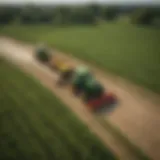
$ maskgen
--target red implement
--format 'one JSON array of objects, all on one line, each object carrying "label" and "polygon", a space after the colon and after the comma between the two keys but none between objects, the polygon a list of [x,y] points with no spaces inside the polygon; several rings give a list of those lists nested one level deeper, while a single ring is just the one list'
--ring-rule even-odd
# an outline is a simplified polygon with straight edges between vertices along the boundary
[{"label": "red implement", "polygon": [[103,107],[110,107],[110,105],[114,104],[118,101],[117,100],[116,96],[112,93],[106,93],[104,94],[100,97],[96,99],[92,100],[91,100],[87,103],[87,107],[88,106],[90,110],[95,111],[96,111],[102,108]]}]

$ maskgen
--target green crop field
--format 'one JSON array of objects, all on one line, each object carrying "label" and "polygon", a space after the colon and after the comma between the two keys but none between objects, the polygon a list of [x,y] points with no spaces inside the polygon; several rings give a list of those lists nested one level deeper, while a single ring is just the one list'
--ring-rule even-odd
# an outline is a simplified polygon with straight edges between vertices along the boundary
[{"label": "green crop field", "polygon": [[160,30],[152,28],[146,28],[134,26],[130,24],[125,24],[116,23],[112,24],[105,24],[97,26],[78,26],[62,28],[54,28],[54,26],[11,26],[1,29],[1,33],[23,40],[34,42],[44,41],[53,46],[64,51],[71,53],[76,56],[83,59],[88,61],[102,68],[106,71],[112,72],[128,79],[136,83],[144,86],[156,92],[160,93],[160,44],[159,46],[160,38]]},{"label": "green crop field", "polygon": [[10,64],[6,62],[1,60],[0,63],[0,136],[1,140],[0,147],[0,159],[5,160],[3,159],[14,160],[18,159],[25,160],[52,160],[50,159],[59,160],[65,159],[72,160],[99,160],[101,159],[114,160],[116,159],[109,150],[105,148],[95,135],[92,134],[86,126],[81,123],[71,112],[68,108],[64,106],[61,102],[39,83],[36,80],[20,71],[19,69]]}]

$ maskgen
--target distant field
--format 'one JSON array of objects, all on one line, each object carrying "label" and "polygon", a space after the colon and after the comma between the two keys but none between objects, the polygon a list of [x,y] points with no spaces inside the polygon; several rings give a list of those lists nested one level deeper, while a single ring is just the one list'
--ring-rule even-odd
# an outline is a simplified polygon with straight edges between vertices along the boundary
[{"label": "distant field", "polygon": [[0,159],[7,159],[14,160],[18,159],[25,160],[47,160],[51,159],[58,160],[76,160],[98,160],[102,159],[113,160],[117,160],[113,156],[109,150],[107,150],[97,138],[89,132],[88,128],[81,123],[62,103],[47,90],[43,87],[37,82],[33,79],[20,71],[15,67],[3,61],[0,61],[0,134],[1,138],[0,149]]},{"label": "distant field", "polygon": [[129,24],[124,24],[116,23],[114,24],[106,24],[95,27],[90,26],[86,27],[78,26],[80,27],[56,28],[49,26],[11,26],[1,29],[1,33],[23,40],[34,42],[45,41],[51,45],[55,47],[64,51],[69,52],[78,57],[93,63],[107,71],[113,72],[126,78],[134,82],[149,88],[156,92],[160,92],[160,44],[159,46],[160,38],[160,30],[151,28],[140,28],[133,26]]}]

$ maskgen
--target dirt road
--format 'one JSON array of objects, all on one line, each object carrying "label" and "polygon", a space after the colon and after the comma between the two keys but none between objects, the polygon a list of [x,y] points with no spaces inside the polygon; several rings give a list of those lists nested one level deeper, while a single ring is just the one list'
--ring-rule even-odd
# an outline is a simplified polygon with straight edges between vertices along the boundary
[{"label": "dirt road", "polygon": [[[142,90],[137,87],[127,84],[119,78],[112,77],[110,76],[106,77],[102,72],[95,68],[93,70],[96,74],[100,81],[105,85],[108,90],[112,90],[117,94],[121,101],[119,107],[109,116],[103,117],[119,128],[125,134],[134,142],[142,148],[151,157],[156,160],[160,160],[160,118],[159,114],[160,112],[159,97],[157,98],[151,94],[148,97],[148,93]],[[32,46],[27,45],[10,39],[4,38],[0,38],[0,52],[6,53],[3,55],[9,58],[15,62],[24,69],[40,79],[42,83],[54,91],[55,94],[57,95],[80,116],[99,137],[110,146],[112,150],[116,152],[122,160],[131,160],[131,154],[134,160],[135,158],[129,150],[127,150],[119,140],[108,132],[95,120],[93,116],[89,113],[82,107],[82,103],[78,100],[72,97],[69,91],[63,89],[57,88],[53,85],[53,79],[57,78],[55,74],[51,73],[47,68],[43,67],[34,60],[32,56]],[[82,62],[74,58],[69,58],[69,60],[77,64]],[[65,55],[61,54],[61,56],[66,57]]]}]

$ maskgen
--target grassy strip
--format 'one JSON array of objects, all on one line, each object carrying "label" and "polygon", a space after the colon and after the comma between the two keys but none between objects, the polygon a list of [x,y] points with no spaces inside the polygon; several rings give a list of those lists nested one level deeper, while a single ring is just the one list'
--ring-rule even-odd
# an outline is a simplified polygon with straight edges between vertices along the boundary
[{"label": "grassy strip", "polygon": [[108,130],[114,135],[119,138],[119,140],[123,142],[123,144],[127,146],[130,151],[132,151],[133,154],[136,155],[137,158],[141,160],[151,160],[151,158],[146,155],[147,154],[143,152],[139,147],[134,144],[125,136],[124,135],[119,129],[115,127],[111,124],[105,120],[101,118],[97,118],[96,116],[97,119],[106,130]]},{"label": "grassy strip", "polygon": [[80,26],[64,28],[53,28],[53,26],[7,26],[3,29],[1,29],[1,33],[11,36],[18,39],[27,41],[35,43],[35,42],[44,41],[52,46],[65,51],[85,60],[91,62],[107,71],[113,72],[130,80],[136,83],[144,86],[156,92],[160,93],[160,53],[160,47],[159,43],[160,39],[160,31],[156,29],[146,28],[139,28],[131,25],[117,24],[105,24],[94,27],[90,26],[84,27]]},{"label": "grassy strip", "polygon": [[20,158],[26,160],[39,159],[43,160],[44,159],[76,159],[80,160],[84,159],[89,160],[96,160],[101,159],[116,160],[115,156],[111,152],[105,148],[95,135],[92,134],[86,126],[81,123],[57,98],[52,95],[52,93],[40,85],[37,81],[26,75],[15,67],[14,66],[3,61],[0,61],[0,85],[1,83],[0,90],[1,88],[0,99],[1,104],[0,113],[1,122],[0,129],[0,135],[3,136],[3,143],[0,144],[1,154],[1,158],[6,158],[15,159],[18,154]]}]

